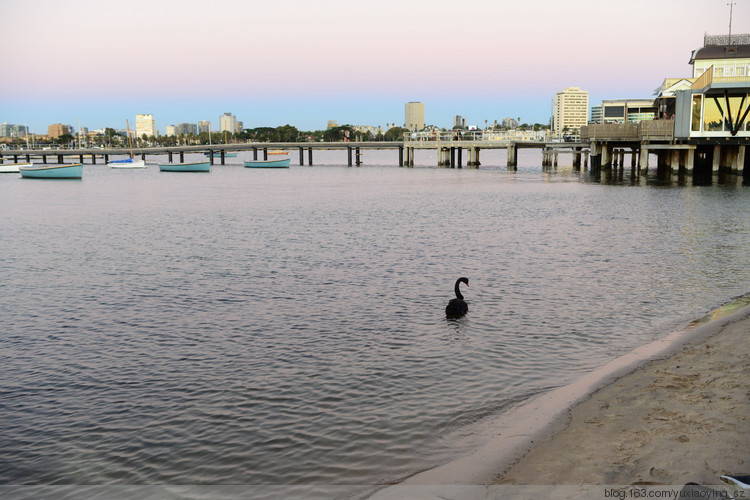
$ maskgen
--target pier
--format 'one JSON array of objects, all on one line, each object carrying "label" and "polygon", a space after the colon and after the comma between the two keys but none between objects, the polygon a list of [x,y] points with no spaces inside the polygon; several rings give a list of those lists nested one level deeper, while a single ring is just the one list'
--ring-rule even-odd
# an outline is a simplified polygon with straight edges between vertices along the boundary
[{"label": "pier", "polygon": [[438,167],[463,168],[463,151],[467,153],[466,167],[471,168],[479,168],[481,164],[481,150],[488,150],[505,149],[507,153],[506,165],[511,171],[518,168],[518,149],[540,149],[542,153],[542,167],[557,167],[559,155],[565,153],[573,155],[573,168],[587,167],[588,163],[589,148],[588,144],[577,142],[558,142],[527,140],[515,140],[508,138],[491,139],[481,131],[448,131],[437,133],[406,133],[404,140],[405,158],[402,166],[413,167],[416,150],[437,150]]},{"label": "pier", "polygon": [[[399,150],[401,158],[403,154],[403,142],[374,142],[365,142],[267,143],[239,143],[229,144],[139,148],[134,154],[145,161],[147,157],[166,156],[166,160],[171,163],[178,159],[182,163],[186,154],[207,154],[212,166],[217,160],[221,165],[225,164],[225,154],[249,150],[253,155],[253,160],[258,160],[260,155],[266,161],[270,151],[298,152],[299,165],[303,167],[307,156],[307,165],[313,165],[313,150],[337,150],[348,151],[348,165],[362,165],[362,150]],[[87,159],[94,165],[100,158],[106,164],[111,156],[122,156],[131,154],[127,148],[85,148],[83,149],[29,150],[0,150],[0,164],[9,159],[15,162],[20,160],[30,162],[34,158],[40,158],[44,164],[50,160],[62,164],[67,159],[82,163]]]},{"label": "pier", "polygon": [[675,137],[676,122],[672,120],[658,120],[629,124],[608,124],[583,126],[581,132],[581,139],[590,142],[591,165],[592,169],[624,168],[626,156],[630,155],[630,166],[636,173],[647,172],[650,166],[650,156],[655,154],[657,171],[666,177],[674,173],[686,175],[706,175],[724,172],[739,175],[750,175],[750,156],[746,154],[747,137],[717,137],[683,140]]},{"label": "pier", "polygon": [[[145,161],[148,157],[160,156],[170,163],[175,161],[184,162],[186,154],[207,154],[211,164],[226,164],[225,154],[243,151],[252,152],[253,160],[267,160],[271,151],[283,151],[297,157],[299,166],[314,165],[314,151],[329,150],[339,150],[345,153],[348,166],[359,166],[363,165],[365,150],[392,150],[397,153],[397,165],[404,167],[413,167],[417,150],[437,150],[438,166],[452,168],[480,168],[480,151],[488,149],[507,149],[507,168],[516,170],[518,149],[529,148],[541,149],[543,157],[543,166],[556,167],[559,154],[566,153],[573,154],[573,167],[580,167],[582,157],[584,169],[588,162],[588,145],[581,143],[561,143],[538,141],[518,141],[484,140],[480,133],[456,135],[450,132],[428,136],[416,134],[406,134],[405,141],[272,143],[253,143],[140,148],[134,155],[140,157]],[[129,150],[122,148],[85,148],[81,149],[13,150],[0,150],[0,163],[24,161],[30,162],[34,159],[40,159],[42,163],[54,162],[62,164],[68,161],[97,163],[98,159],[106,164],[111,156],[129,155]],[[467,155],[464,164],[464,151]]]},{"label": "pier", "polygon": [[[314,166],[314,151],[338,150],[346,153],[346,161],[348,166],[362,166],[366,150],[391,150],[397,153],[394,163],[404,167],[413,167],[418,151],[433,150],[437,152],[437,166],[448,168],[481,168],[481,151],[503,149],[507,152],[506,166],[510,171],[518,168],[518,152],[522,149],[538,149],[542,153],[542,169],[557,168],[560,155],[572,155],[572,168],[599,172],[614,168],[623,169],[629,156],[629,165],[636,176],[646,172],[652,165],[649,157],[655,155],[659,174],[666,177],[673,173],[706,175],[721,172],[750,176],[750,156],[746,151],[748,137],[716,137],[685,140],[675,136],[675,120],[659,120],[625,124],[595,124],[582,127],[580,142],[485,140],[480,132],[458,134],[454,131],[432,134],[406,133],[403,141],[287,143],[253,143],[142,148],[135,155],[145,160],[149,157],[163,157],[165,162],[184,162],[186,154],[207,154],[211,163],[226,164],[225,154],[243,151],[251,152],[253,160],[268,159],[270,152],[285,151],[302,166]],[[43,163],[85,162],[95,164],[100,160],[106,164],[111,156],[129,156],[129,150],[122,148],[104,149],[0,150],[0,163],[39,160]]]}]

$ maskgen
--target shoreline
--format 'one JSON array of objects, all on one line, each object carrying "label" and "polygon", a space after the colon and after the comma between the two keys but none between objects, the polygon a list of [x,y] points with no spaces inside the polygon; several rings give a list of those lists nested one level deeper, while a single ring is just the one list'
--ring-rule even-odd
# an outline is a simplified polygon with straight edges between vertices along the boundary
[{"label": "shoreline", "polygon": [[[482,491],[529,485],[618,485],[649,484],[674,485],[687,483],[720,484],[719,475],[750,472],[750,425],[745,424],[746,431],[738,433],[736,428],[750,413],[750,399],[744,382],[750,375],[750,350],[746,346],[746,332],[750,332],[750,308],[745,297],[740,297],[661,339],[639,347],[597,369],[573,383],[533,398],[505,416],[495,430],[496,437],[468,455],[409,477],[399,484],[380,490],[372,498],[399,498],[406,494],[437,494],[449,487],[481,486]],[[727,458],[721,470],[699,470],[709,454]],[[701,390],[707,382],[716,381],[718,366],[730,378],[709,393]],[[695,441],[696,425],[709,442]],[[713,431],[720,429],[730,436],[717,441]],[[666,461],[676,465],[682,472],[672,472]],[[674,428],[676,436],[663,432],[666,427]],[[679,461],[673,454],[688,457]],[[732,421],[718,423],[717,417]]]}]

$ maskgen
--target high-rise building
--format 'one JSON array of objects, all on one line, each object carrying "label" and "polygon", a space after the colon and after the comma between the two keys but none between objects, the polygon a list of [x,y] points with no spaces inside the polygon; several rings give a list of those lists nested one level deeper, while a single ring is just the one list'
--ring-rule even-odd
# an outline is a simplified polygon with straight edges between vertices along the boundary
[{"label": "high-rise building", "polygon": [[175,131],[177,135],[197,135],[197,129],[196,124],[188,123],[181,123],[176,126]]},{"label": "high-rise building", "polygon": [[170,126],[166,126],[165,132],[165,136],[170,137],[176,136],[177,134],[176,130],[176,126],[172,125],[168,125]]},{"label": "high-rise building", "polygon": [[555,94],[553,132],[556,137],[560,137],[564,134],[574,134],[579,132],[581,126],[587,125],[588,121],[588,92],[582,90],[578,87],[569,87]]},{"label": "high-rise building", "polygon": [[137,114],[136,117],[136,138],[142,138],[144,134],[149,137],[153,136],[154,137],[158,136],[156,129],[155,122],[154,118],[152,114]]},{"label": "high-rise building", "polygon": [[28,127],[25,125],[17,125],[5,123],[1,123],[0,126],[0,137],[24,137],[28,135]]},{"label": "high-rise building", "polygon": [[209,133],[211,130],[211,125],[210,121],[204,120],[199,122],[198,123],[198,133]]},{"label": "high-rise building", "polygon": [[235,133],[237,126],[237,120],[235,116],[230,113],[224,113],[220,118],[220,132],[226,132]]},{"label": "high-rise building", "polygon": [[453,127],[454,129],[461,128],[466,128],[466,119],[459,115],[455,115],[453,121]]},{"label": "high-rise building", "polygon": [[417,130],[421,130],[425,128],[425,111],[424,104],[420,102],[408,102],[405,106],[405,128],[412,131]]}]

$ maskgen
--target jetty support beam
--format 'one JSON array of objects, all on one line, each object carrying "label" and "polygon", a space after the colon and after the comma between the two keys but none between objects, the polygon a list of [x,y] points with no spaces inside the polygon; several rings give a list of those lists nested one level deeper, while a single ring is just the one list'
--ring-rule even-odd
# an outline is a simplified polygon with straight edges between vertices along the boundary
[{"label": "jetty support beam", "polygon": [[509,143],[507,150],[507,168],[510,170],[517,170],[517,161],[518,149],[516,143]]},{"label": "jetty support beam", "polygon": [[469,159],[466,166],[471,167],[477,168],[480,166],[479,153],[481,148],[474,146],[469,148]]}]

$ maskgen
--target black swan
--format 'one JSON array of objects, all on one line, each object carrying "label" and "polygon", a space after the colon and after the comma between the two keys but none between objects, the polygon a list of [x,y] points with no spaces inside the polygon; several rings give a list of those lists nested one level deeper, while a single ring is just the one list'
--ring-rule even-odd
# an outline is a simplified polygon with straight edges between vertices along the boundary
[{"label": "black swan", "polygon": [[446,307],[446,314],[448,317],[455,318],[465,315],[468,311],[468,304],[462,299],[464,298],[459,289],[459,285],[461,282],[465,283],[468,288],[469,284],[469,280],[465,277],[460,277],[455,284],[455,291],[456,297],[450,301]]}]

